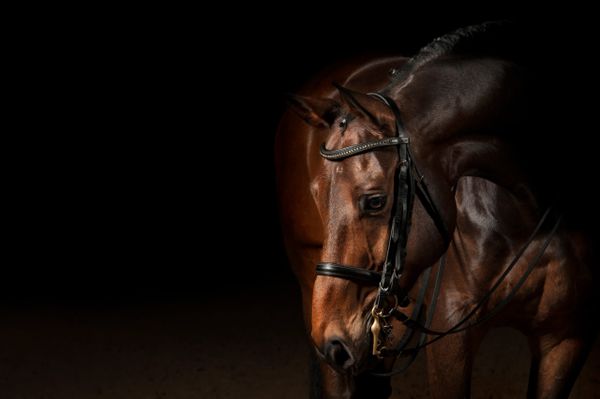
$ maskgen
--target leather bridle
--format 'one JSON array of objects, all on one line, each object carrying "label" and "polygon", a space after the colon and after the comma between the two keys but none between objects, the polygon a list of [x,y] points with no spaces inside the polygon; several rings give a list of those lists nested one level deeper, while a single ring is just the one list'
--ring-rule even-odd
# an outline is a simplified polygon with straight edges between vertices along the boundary
[{"label": "leather bridle", "polygon": [[[484,316],[473,322],[465,325],[490,298],[512,270],[530,245],[535,239],[551,213],[551,207],[546,210],[532,233],[497,280],[471,311],[449,330],[437,331],[429,329],[440,288],[445,261],[445,254],[441,257],[425,325],[420,324],[419,320],[432,268],[427,268],[423,275],[423,281],[416,300],[414,310],[410,317],[397,308],[409,305],[408,293],[400,288],[399,281],[403,272],[415,194],[434,222],[447,247],[450,242],[451,236],[442,217],[427,187],[424,177],[418,170],[410,150],[410,141],[402,124],[400,112],[395,102],[391,99],[379,93],[369,93],[369,95],[381,101],[394,113],[396,136],[350,146],[329,151],[322,143],[320,150],[321,157],[331,161],[340,161],[350,157],[379,149],[393,146],[398,148],[399,163],[396,172],[392,213],[389,224],[390,230],[382,272],[330,262],[323,262],[316,265],[316,275],[336,277],[378,287],[369,322],[372,339],[372,354],[378,357],[405,355],[410,357],[405,366],[388,373],[372,373],[381,376],[388,376],[404,372],[412,363],[420,349],[433,343],[447,335],[460,332],[489,320],[501,311],[512,299],[539,262],[559,227],[562,216],[558,215],[550,231],[540,249],[529,263],[521,277],[503,300]],[[390,349],[385,347],[384,343],[392,328],[389,320],[392,316],[404,324],[408,329],[396,348]],[[412,348],[406,348],[414,331],[420,331],[421,335],[418,344]],[[427,335],[435,335],[435,337],[426,342]]]},{"label": "leather bridle", "polygon": [[437,227],[447,246],[450,240],[450,235],[443,219],[426,185],[423,175],[419,173],[410,151],[410,141],[401,121],[400,111],[394,101],[387,97],[378,93],[368,94],[382,102],[394,113],[396,136],[354,145],[334,150],[327,149],[323,144],[320,149],[321,157],[331,161],[340,161],[353,156],[387,147],[397,147],[399,160],[395,178],[394,197],[388,242],[382,272],[373,271],[358,267],[329,262],[319,263],[316,268],[317,275],[336,277],[377,286],[378,290],[371,313],[373,321],[370,328],[373,339],[372,354],[381,357],[385,349],[380,340],[382,334],[387,335],[392,327],[387,320],[398,305],[406,305],[408,301],[407,293],[400,289],[399,280],[403,273],[407,242],[410,229],[410,224],[415,194],[418,196]]}]

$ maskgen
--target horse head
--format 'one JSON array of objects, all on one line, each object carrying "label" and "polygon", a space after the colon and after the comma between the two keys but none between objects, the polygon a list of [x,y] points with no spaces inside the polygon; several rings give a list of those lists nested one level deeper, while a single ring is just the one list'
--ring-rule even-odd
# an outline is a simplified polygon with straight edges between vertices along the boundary
[{"label": "horse head", "polygon": [[[423,270],[435,262],[447,248],[447,233],[453,229],[456,208],[451,189],[434,166],[434,157],[424,156],[419,139],[403,128],[402,116],[386,98],[373,94],[363,94],[338,86],[339,99],[319,99],[294,96],[291,102],[298,114],[310,125],[328,129],[323,141],[319,170],[311,185],[311,191],[321,218],[324,234],[322,253],[313,290],[312,303],[311,337],[318,353],[337,371],[355,375],[377,364],[385,355],[385,350],[395,348],[402,339],[403,330],[398,321],[380,319],[378,312],[389,312],[398,305],[408,313],[415,302],[407,294]],[[386,361],[384,369],[389,368],[393,361]],[[419,200],[413,201],[416,193]]]}]

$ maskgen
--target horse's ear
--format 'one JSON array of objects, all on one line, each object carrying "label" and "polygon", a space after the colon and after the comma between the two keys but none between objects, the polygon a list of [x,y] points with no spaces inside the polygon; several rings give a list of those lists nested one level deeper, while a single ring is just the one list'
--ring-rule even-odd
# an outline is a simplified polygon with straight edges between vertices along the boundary
[{"label": "horse's ear", "polygon": [[334,100],[325,98],[315,98],[289,94],[288,97],[288,102],[292,107],[292,108],[304,121],[313,126],[323,128],[329,128],[337,117],[340,108],[340,104]]},{"label": "horse's ear", "polygon": [[382,116],[389,113],[389,108],[379,100],[369,95],[353,91],[342,86],[334,82],[333,84],[339,91],[342,101],[352,110],[370,120],[377,125],[382,125]]}]

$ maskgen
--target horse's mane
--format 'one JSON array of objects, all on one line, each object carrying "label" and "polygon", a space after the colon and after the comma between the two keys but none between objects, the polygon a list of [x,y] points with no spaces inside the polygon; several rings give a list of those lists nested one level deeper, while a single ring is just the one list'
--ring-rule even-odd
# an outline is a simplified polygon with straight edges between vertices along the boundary
[{"label": "horse's mane", "polygon": [[509,21],[491,21],[461,28],[437,38],[425,46],[414,56],[407,61],[404,65],[392,78],[391,85],[399,84],[405,80],[409,75],[428,63],[447,55],[495,56],[500,57],[514,58],[518,53],[517,49],[521,46],[516,46],[518,37],[516,25]]}]

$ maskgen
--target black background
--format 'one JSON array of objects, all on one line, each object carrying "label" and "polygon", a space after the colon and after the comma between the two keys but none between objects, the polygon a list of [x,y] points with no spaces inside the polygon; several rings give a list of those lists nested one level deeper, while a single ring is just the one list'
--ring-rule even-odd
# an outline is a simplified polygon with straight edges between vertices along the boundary
[{"label": "black background", "polygon": [[[325,6],[302,2],[268,6],[223,4],[221,8],[170,9],[154,8],[87,10],[64,10],[63,18],[43,18],[48,26],[33,31],[14,57],[6,56],[19,70],[6,78],[18,87],[6,112],[15,122],[6,124],[7,139],[3,178],[3,258],[0,281],[0,311],[3,315],[0,392],[6,397],[162,397],[179,395],[215,397],[233,391],[235,397],[280,397],[285,388],[304,398],[309,385],[306,359],[311,348],[304,333],[299,294],[282,246],[275,193],[273,144],[278,122],[286,108],[285,93],[293,92],[322,68],[361,55],[411,55],[432,39],[458,27],[490,20],[517,17],[545,40],[534,48],[562,70],[543,92],[548,101],[580,111],[571,123],[595,134],[595,66],[591,59],[597,48],[594,15],[583,10],[527,11],[502,7],[494,11],[433,7],[416,9],[408,3]],[[527,369],[526,342],[515,345],[510,335],[506,340],[491,340],[497,355],[484,355],[491,365],[504,356],[495,368],[475,367],[490,378],[475,377],[474,391],[495,393],[517,386],[525,390]],[[398,386],[426,394],[425,368],[422,362]],[[565,146],[563,128],[553,125],[558,112],[547,112],[548,140]],[[577,174],[581,180],[594,181],[595,168]],[[572,180],[557,182],[561,190],[573,190]],[[587,391],[594,392],[593,379],[586,377]],[[9,37],[27,35],[27,26]],[[591,189],[584,197],[596,204]],[[587,376],[599,368],[595,359]]]},{"label": "black background", "polygon": [[[579,17],[556,19],[505,9],[493,12],[436,9],[415,11],[399,5],[358,9],[349,6],[326,11],[300,2],[283,9],[235,8],[233,13],[176,13],[145,19],[145,14],[125,16],[116,30],[106,26],[81,42],[69,31],[70,40],[52,54],[52,70],[41,77],[50,90],[59,90],[61,98],[46,98],[61,104],[48,113],[55,125],[48,135],[34,142],[34,153],[17,167],[14,207],[5,209],[14,222],[8,232],[2,295],[8,301],[59,301],[69,303],[118,303],[186,297],[203,298],[222,291],[235,293],[236,287],[256,285],[258,290],[292,278],[286,264],[277,218],[272,149],[277,123],[285,109],[284,94],[298,89],[311,75],[328,65],[362,54],[412,54],[435,37],[462,26],[488,20],[518,17],[536,29],[541,24],[556,27],[555,34],[566,26],[581,23]],[[72,47],[84,48],[74,68]],[[573,50],[557,42],[557,53]]]}]

